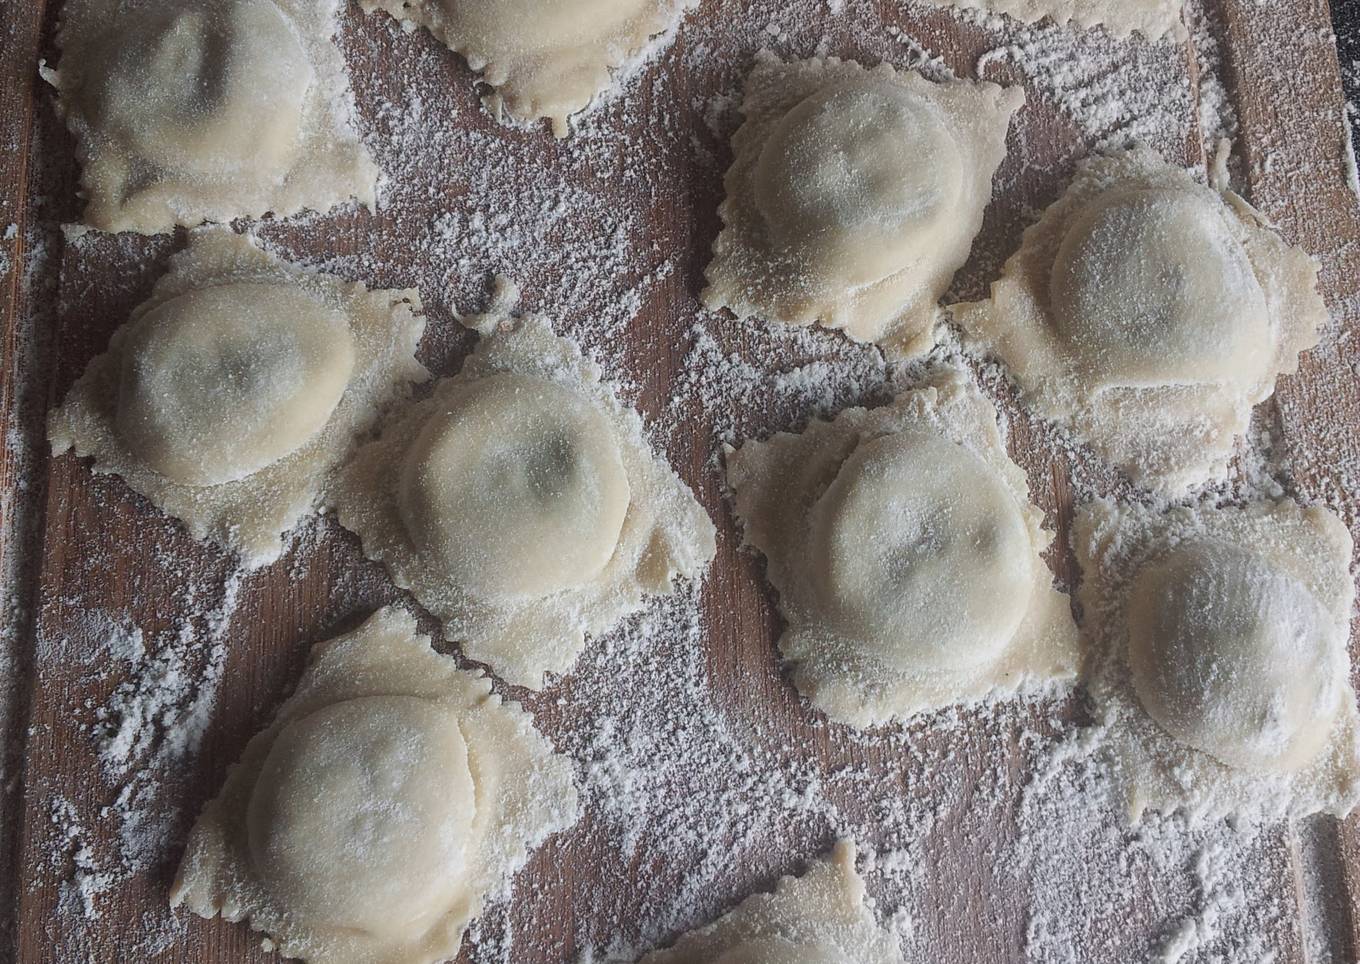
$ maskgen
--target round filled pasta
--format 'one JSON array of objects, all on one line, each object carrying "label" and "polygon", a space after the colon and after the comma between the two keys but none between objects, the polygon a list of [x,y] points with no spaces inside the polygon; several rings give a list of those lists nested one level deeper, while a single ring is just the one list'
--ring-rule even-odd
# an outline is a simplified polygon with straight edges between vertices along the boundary
[{"label": "round filled pasta", "polygon": [[1083,210],[1064,235],[1053,266],[1050,288],[1057,328],[1069,343],[1088,379],[1101,386],[1151,386],[1216,382],[1227,378],[1255,382],[1270,362],[1271,329],[1265,296],[1240,241],[1229,231],[1221,205],[1212,204],[1196,193],[1170,188],[1116,191]]},{"label": "round filled pasta", "polygon": [[1225,542],[1203,541],[1181,546],[1139,573],[1129,599],[1129,661],[1135,692],[1150,716],[1176,739],[1235,767],[1252,770],[1291,772],[1311,763],[1327,740],[1340,705],[1345,668],[1334,619],[1303,585],[1245,549]]},{"label": "round filled pasta", "polygon": [[257,874],[279,905],[314,924],[362,932],[377,941],[394,941],[428,929],[436,917],[447,913],[462,887],[465,851],[469,849],[476,803],[466,744],[453,715],[430,700],[396,695],[364,697],[338,702],[287,723],[276,736],[250,796],[247,819],[250,852]]},{"label": "round filled pasta", "polygon": [[329,308],[298,287],[284,283],[233,283],[189,291],[154,307],[138,320],[124,352],[115,419],[116,430],[130,449],[151,468],[176,483],[208,487],[245,478],[298,450],[325,426],[346,388],[355,364],[355,343],[344,313]]},{"label": "round filled pasta", "polygon": [[1030,534],[1015,498],[991,467],[958,443],[922,431],[881,436],[858,446],[814,509],[819,590],[825,606],[843,623],[856,644],[899,671],[933,667],[959,670],[994,661],[1012,640],[1025,613],[1033,585]]},{"label": "round filled pasta", "polygon": [[406,453],[398,504],[413,541],[437,558],[447,579],[481,598],[535,597],[591,582],[612,557],[629,505],[630,489],[615,433],[598,408],[578,393],[549,380],[502,373],[476,381],[457,393],[445,414],[430,419]]},{"label": "round filled pasta", "polygon": [[105,46],[94,74],[102,80],[88,89],[90,115],[99,117],[107,136],[123,140],[130,155],[145,165],[184,174],[224,179],[247,169],[275,181],[290,169],[299,149],[304,103],[316,76],[292,20],[273,0],[234,0],[221,4],[145,4],[120,20],[126,32],[123,44]]},{"label": "round filled pasta", "polygon": [[959,154],[959,143],[940,107],[906,87],[863,78],[814,93],[785,114],[771,130],[760,152],[752,179],[753,198],[773,241],[791,251],[822,279],[859,285],[875,283],[917,262],[946,238],[955,223],[955,210],[964,190],[963,166],[942,161]]}]

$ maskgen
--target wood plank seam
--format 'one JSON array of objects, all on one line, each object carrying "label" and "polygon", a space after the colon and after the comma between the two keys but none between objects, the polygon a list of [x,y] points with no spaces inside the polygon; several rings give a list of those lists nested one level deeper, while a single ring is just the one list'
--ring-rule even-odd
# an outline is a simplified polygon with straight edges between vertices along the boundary
[{"label": "wood plank seam", "polygon": [[37,330],[38,300],[60,265],[54,251],[30,250],[29,241],[40,227],[33,186],[42,173],[34,169],[39,81],[37,67],[48,10],[46,0],[29,5],[6,4],[0,25],[16,41],[13,50],[24,50],[23,37],[32,56],[20,59],[7,86],[19,96],[5,107],[15,112],[18,134],[17,171],[1,186],[15,225],[13,260],[7,285],[3,364],[0,370],[0,424],[6,426],[5,444],[0,449],[0,575],[5,587],[2,631],[8,677],[4,679],[1,771],[5,778],[0,788],[0,942],[9,945],[13,960],[18,958],[18,901],[23,884],[19,872],[26,738],[32,682],[36,680],[33,631],[38,601],[37,550],[43,539],[46,496],[45,409],[48,400],[41,374],[51,370],[50,336]]},{"label": "wood plank seam", "polygon": [[[1266,122],[1279,120],[1278,113],[1269,102],[1267,64],[1244,62],[1246,52],[1254,50],[1258,59],[1274,55],[1276,65],[1291,48],[1302,58],[1308,54],[1297,43],[1302,34],[1285,37],[1296,42],[1281,44],[1277,50],[1267,51],[1274,37],[1268,36],[1278,25],[1271,22],[1271,12],[1239,0],[1213,0],[1232,36],[1241,41],[1256,34],[1256,47],[1230,42],[1222,45],[1229,62],[1224,65],[1231,80],[1230,93],[1242,127],[1236,144],[1246,172],[1244,194],[1253,204],[1264,209],[1272,203],[1287,210],[1294,223],[1290,241],[1306,244],[1319,227],[1328,231],[1356,230],[1352,207],[1350,222],[1321,226],[1308,223],[1307,212],[1293,195],[1279,195],[1270,176],[1270,151],[1281,138],[1305,137],[1315,151],[1311,132],[1267,129]],[[1320,936],[1327,949],[1339,959],[1354,960],[1360,939],[1357,923],[1357,902],[1360,898],[1360,880],[1356,880],[1356,867],[1342,855],[1356,852],[1357,824],[1354,816],[1344,823],[1330,817],[1313,818],[1306,826],[1291,826],[1289,851],[1296,879],[1301,927],[1306,920],[1320,923],[1327,931]],[[1341,91],[1340,66],[1335,45],[1320,42],[1325,76],[1320,78],[1301,68],[1287,72],[1288,77],[1306,77],[1320,90]],[[1302,883],[1305,872],[1321,875],[1321,885],[1337,887],[1341,893],[1316,895]],[[1325,2],[1313,2],[1313,22],[1330,24],[1330,11]],[[1270,400],[1271,417],[1284,426],[1282,400],[1278,391]],[[1344,172],[1337,169],[1340,157],[1328,159],[1328,174],[1344,184]],[[1344,116],[1344,96],[1332,113],[1339,123]],[[1327,466],[1297,467],[1306,472],[1326,472]],[[1283,90],[1271,92],[1276,96],[1292,96],[1303,93]],[[1323,906],[1308,907],[1310,901],[1320,899]],[[1342,318],[1343,325],[1356,323],[1354,318]],[[1279,389],[1287,392],[1293,379]],[[1306,376],[1306,359],[1299,379]],[[1321,256],[1327,253],[1319,249],[1311,253]],[[1266,156],[1257,154],[1264,144]],[[1335,298],[1328,298],[1336,312]]]}]

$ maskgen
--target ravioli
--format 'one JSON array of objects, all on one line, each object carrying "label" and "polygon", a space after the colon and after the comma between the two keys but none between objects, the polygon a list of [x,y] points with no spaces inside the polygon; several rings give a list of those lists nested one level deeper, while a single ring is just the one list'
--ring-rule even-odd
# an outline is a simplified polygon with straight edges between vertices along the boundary
[{"label": "ravioli", "polygon": [[1021,89],[974,82],[931,83],[916,73],[899,73],[886,63],[872,69],[831,57],[785,63],[766,52],[748,77],[742,108],[746,120],[732,138],[734,160],[725,177],[726,197],[719,210],[724,225],[715,242],[702,300],[708,307],[793,325],[821,324],[899,355],[918,355],[932,347],[939,300],[968,256],[991,194],[992,176],[1003,158],[1009,120],[1025,99]]},{"label": "ravioli", "polygon": [[372,207],[379,172],[353,125],[354,110],[341,56],[329,39],[337,31],[335,0],[191,0],[187,2],[127,4],[118,0],[70,0],[64,7],[58,37],[61,59],[57,70],[44,73],[59,93],[59,105],[77,139],[85,200],[84,223],[99,230],[153,234],[210,221],[328,209],[351,198]]},{"label": "ravioli", "polygon": [[672,28],[695,0],[489,0],[467,4],[454,0],[360,0],[365,11],[384,10],[407,25],[427,27],[446,46],[465,57],[469,65],[495,91],[488,104],[499,115],[502,109],[520,121],[548,118],[557,137],[569,134],[569,117],[585,109],[610,84],[611,72],[636,62],[652,38]]},{"label": "ravioli", "polygon": [[1047,17],[1060,24],[1073,23],[1084,28],[1101,27],[1116,37],[1126,37],[1135,31],[1152,40],[1170,37],[1182,42],[1190,37],[1181,16],[1184,0],[923,0],[927,4],[988,11],[1007,15],[1026,23],[1033,23]]},{"label": "ravioli", "polygon": [[502,373],[475,380],[447,396],[449,412],[426,422],[405,455],[396,501],[405,527],[427,557],[437,560],[447,577],[470,594],[489,601],[531,599],[588,584],[602,572],[615,553],[632,495],[619,441],[603,412],[578,391],[537,377]]},{"label": "ravioli", "polygon": [[370,291],[362,285],[298,268],[263,252],[250,238],[223,228],[197,230],[149,297],[111,338],[108,351],[94,359],[47,421],[54,456],[73,449],[78,457],[93,457],[95,472],[118,474],[133,489],[185,524],[195,538],[207,538],[237,553],[249,568],[274,562],[283,549],[282,537],[313,509],[328,477],[384,409],[429,375],[413,356],[425,325],[416,291]]},{"label": "ravioli", "polygon": [[1026,231],[1020,251],[1008,262],[988,301],[955,305],[952,314],[972,345],[1006,364],[1028,404],[1081,439],[1140,484],[1164,495],[1176,495],[1224,475],[1237,439],[1248,428],[1251,407],[1273,395],[1276,377],[1296,371],[1298,353],[1314,346],[1329,316],[1316,286],[1317,264],[1302,250],[1288,245],[1237,195],[1203,186],[1187,171],[1166,165],[1155,153],[1142,149],[1089,159],[1062,198]]},{"label": "ravioli", "polygon": [[786,876],[779,881],[773,893],[753,895],[712,924],[683,935],[673,947],[644,955],[638,964],[847,964],[904,964],[895,935],[878,925],[866,905],[864,884],[855,870],[856,846],[850,841],[839,841],[829,856],[816,862],[800,877]]},{"label": "ravioli", "polygon": [[392,606],[374,613],[357,631],[317,645],[295,694],[282,704],[273,723],[250,741],[219,795],[206,806],[191,833],[169,900],[204,917],[222,916],[265,932],[282,955],[331,964],[428,964],[457,956],[464,932],[489,897],[503,889],[537,844],[577,821],[578,805],[570,764],[534,729],[528,713],[490,693],[490,681],[435,653],[406,611]]},{"label": "ravioli", "polygon": [[784,434],[727,451],[727,476],[747,543],[763,553],[787,626],[778,644],[799,690],[834,721],[864,727],[954,704],[1046,686],[1076,675],[1077,640],[1066,597],[1052,589],[1050,573],[1041,556],[1052,537],[1041,529],[1042,513],[1030,502],[1024,473],[1008,459],[992,408],[960,370],[946,370],[884,408],[847,410],[830,422],[816,422],[800,435]]},{"label": "ravioli", "polygon": [[1080,595],[1095,656],[1091,688],[1104,717],[1107,744],[1126,787],[1131,816],[1136,820],[1145,809],[1218,817],[1231,814],[1301,817],[1319,811],[1344,816],[1360,798],[1360,746],[1347,647],[1354,590],[1349,574],[1352,545],[1347,528],[1326,509],[1285,502],[1260,503],[1241,508],[1187,507],[1161,514],[1151,508],[1098,501],[1077,516],[1075,542],[1083,577]]},{"label": "ravioli", "polygon": [[539,688],[546,673],[568,673],[584,645],[584,635],[603,632],[641,605],[645,595],[668,592],[677,577],[698,578],[715,553],[715,528],[689,490],[662,458],[652,453],[637,413],[624,407],[574,343],[555,336],[548,321],[537,317],[509,319],[498,316],[475,319],[483,339],[458,376],[438,383],[432,396],[398,415],[375,441],[361,448],[337,481],[332,498],[341,524],[360,535],[367,555],[384,563],[395,581],[443,621],[445,635],[510,683]]}]

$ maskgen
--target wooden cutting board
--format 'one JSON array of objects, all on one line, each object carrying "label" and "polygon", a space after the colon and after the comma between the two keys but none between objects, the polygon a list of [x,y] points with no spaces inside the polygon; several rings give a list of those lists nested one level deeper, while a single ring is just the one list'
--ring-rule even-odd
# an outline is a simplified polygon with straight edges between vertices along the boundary
[{"label": "wooden cutting board", "polygon": [[[828,334],[791,339],[701,311],[695,299],[712,239],[739,83],[760,45],[794,57],[816,52],[913,65],[923,48],[960,76],[1026,82],[1029,96],[961,294],[978,295],[1037,211],[1056,197],[1080,156],[1132,130],[1184,164],[1205,164],[1202,116],[1237,116],[1231,167],[1242,193],[1317,258],[1335,327],[1257,414],[1290,493],[1331,504],[1360,533],[1360,213],[1348,177],[1340,79],[1325,0],[1193,0],[1199,27],[1187,46],[1079,41],[1089,61],[1071,63],[1053,41],[902,2],[703,0],[674,38],[572,142],[556,145],[544,131],[499,127],[479,105],[467,67],[422,32],[405,35],[384,18],[345,13],[339,38],[353,70],[362,128],[393,183],[376,213],[348,211],[267,224],[260,232],[284,254],[380,285],[420,287],[431,322],[422,358],[438,376],[455,372],[469,345],[452,311],[480,306],[492,271],[521,280],[527,306],[547,312],[584,343],[637,405],[720,527],[720,553],[694,605],[654,606],[641,623],[592,644],[577,673],[540,694],[508,690],[581,765],[588,806],[582,825],[544,846],[516,882],[512,900],[493,909],[466,960],[567,961],[614,938],[638,948],[707,919],[853,832],[877,855],[870,891],[911,920],[905,947],[929,962],[1060,960],[1146,960],[1193,931],[1188,959],[1254,960],[1234,934],[1245,929],[1279,961],[1356,960],[1360,818],[1269,829],[1228,863],[1250,892],[1236,903],[1194,869],[1197,843],[1165,829],[1170,865],[1143,867],[1147,841],[1102,824],[1138,868],[1119,878],[1120,859],[1090,865],[1107,883],[1087,888],[1076,863],[1050,860],[1064,839],[1038,837],[1022,816],[1034,741],[1083,716],[1081,701],[966,713],[860,737],[826,724],[795,697],[776,662],[777,619],[760,561],[743,552],[712,458],[720,438],[769,433],[885,392],[868,356]],[[0,407],[6,443],[0,451],[0,675],[6,700],[0,707],[0,958],[26,961],[242,961],[268,958],[246,927],[171,916],[164,905],[180,838],[248,739],[294,685],[308,648],[400,595],[330,519],[309,527],[280,564],[243,576],[220,551],[194,542],[121,484],[71,457],[47,457],[43,416],[144,296],[184,237],[67,239],[57,225],[79,218],[71,146],[36,66],[51,58],[57,0],[0,3]],[[989,367],[982,380],[1011,422],[1011,450],[1060,534],[1086,492],[1127,490],[1019,410],[1003,380]],[[189,701],[202,694],[203,739],[176,755],[155,719],[144,730],[150,747],[114,773],[98,754],[99,727],[129,695],[155,703],[155,667],[184,671]],[[139,662],[110,654],[109,637],[141,638],[151,654]],[[804,391],[824,358],[845,377]],[[1061,548],[1051,561],[1069,584],[1074,566]],[[910,873],[892,871],[892,854],[905,854]],[[158,720],[181,726],[180,705]]]}]

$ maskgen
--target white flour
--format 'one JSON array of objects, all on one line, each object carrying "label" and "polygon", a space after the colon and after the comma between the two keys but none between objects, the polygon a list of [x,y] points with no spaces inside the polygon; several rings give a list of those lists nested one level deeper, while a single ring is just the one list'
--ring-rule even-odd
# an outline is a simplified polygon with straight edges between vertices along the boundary
[{"label": "white flour", "polygon": [[0,233],[0,257],[0,281],[7,281],[14,265],[14,261],[12,251],[13,243],[17,237],[18,228],[17,224],[9,224]]},{"label": "white flour", "polygon": [[54,796],[51,803],[51,836],[48,844],[53,863],[61,871],[69,860],[71,870],[60,885],[61,910],[68,914],[80,914],[87,920],[97,920],[100,916],[98,898],[113,888],[122,877],[109,869],[93,850],[90,831],[81,825],[77,809],[68,799]]},{"label": "white flour", "polygon": [[977,75],[996,80],[1003,64],[1018,70],[1036,96],[1053,103],[1080,128],[1095,149],[1119,148],[1138,143],[1166,150],[1174,146],[1174,138],[1192,112],[1192,92],[1182,66],[1180,48],[1167,44],[1126,43],[1112,39],[1100,32],[1080,32],[1058,27],[1047,21],[1025,27],[1007,26],[1003,18],[970,12],[965,18],[1009,35],[1006,43],[982,54],[977,61]]},{"label": "white flour", "polygon": [[[80,714],[79,728],[93,744],[102,776],[82,806],[59,794],[51,797],[53,835],[47,844],[62,876],[62,903],[73,924],[73,945],[78,947],[86,930],[79,922],[100,920],[107,895],[136,875],[161,870],[174,855],[176,826],[184,817],[177,802],[176,769],[196,753],[211,721],[216,692],[227,654],[225,639],[241,587],[241,570],[230,572],[214,607],[205,610],[200,599],[210,597],[211,587],[187,586],[180,607],[190,615],[172,632],[150,641],[138,626],[90,612],[70,637],[40,641],[40,661],[62,660],[81,667],[88,681],[119,680],[105,701]],[[138,941],[142,949],[163,945],[171,920],[162,920]]]}]

